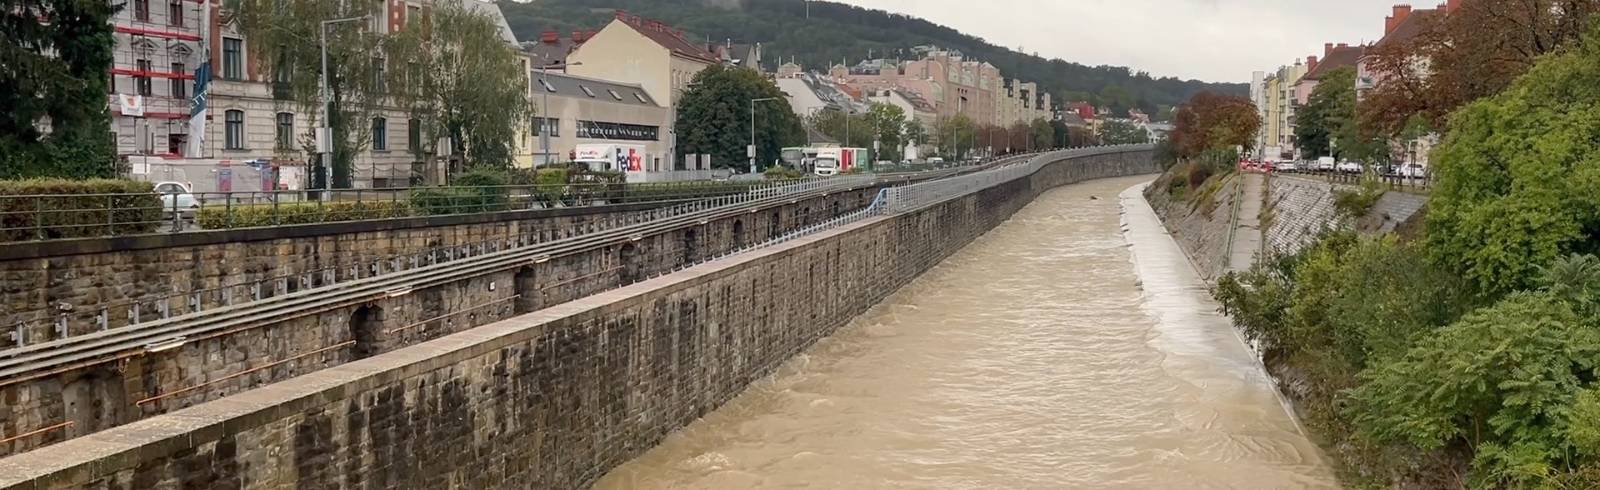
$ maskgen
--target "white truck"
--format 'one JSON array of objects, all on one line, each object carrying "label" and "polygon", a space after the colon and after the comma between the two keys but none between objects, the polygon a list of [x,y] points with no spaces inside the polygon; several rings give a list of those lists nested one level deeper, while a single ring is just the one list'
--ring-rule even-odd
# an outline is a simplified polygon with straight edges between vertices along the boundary
[{"label": "white truck", "polygon": [[848,172],[856,166],[866,164],[868,152],[865,148],[818,148],[814,163],[814,173],[819,176],[829,177]]},{"label": "white truck", "polygon": [[649,171],[649,158],[643,145],[597,144],[595,145],[578,145],[574,152],[573,162],[586,164],[592,171],[605,171],[629,173]]}]

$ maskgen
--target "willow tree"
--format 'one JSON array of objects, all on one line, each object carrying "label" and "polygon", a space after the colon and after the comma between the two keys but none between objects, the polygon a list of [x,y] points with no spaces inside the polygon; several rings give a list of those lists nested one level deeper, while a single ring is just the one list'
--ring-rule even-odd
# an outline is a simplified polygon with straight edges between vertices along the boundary
[{"label": "willow tree", "polygon": [[[332,131],[332,188],[352,188],[355,156],[368,148],[372,140],[370,120],[380,114],[385,102],[389,62],[384,55],[387,36],[372,31],[373,19],[385,20],[382,2],[333,2],[322,0],[238,0],[235,8],[227,12],[231,21],[246,38],[258,79],[272,82],[274,97],[282,104],[295,104],[311,121],[299,141],[306,155],[316,155],[315,130],[325,123]],[[322,64],[320,42],[324,20],[359,18],[366,19],[327,26],[327,109],[324,115],[321,79]],[[315,187],[325,187],[323,162],[315,161],[312,172]]]},{"label": "willow tree", "polygon": [[428,23],[412,23],[395,36],[390,46],[391,55],[407,63],[404,74],[392,83],[398,102],[422,127],[422,145],[431,148],[438,139],[449,137],[452,147],[469,165],[509,167],[516,151],[516,140],[528,123],[532,110],[528,97],[528,73],[514,44],[503,38],[497,20],[486,12],[454,2],[438,2]]}]

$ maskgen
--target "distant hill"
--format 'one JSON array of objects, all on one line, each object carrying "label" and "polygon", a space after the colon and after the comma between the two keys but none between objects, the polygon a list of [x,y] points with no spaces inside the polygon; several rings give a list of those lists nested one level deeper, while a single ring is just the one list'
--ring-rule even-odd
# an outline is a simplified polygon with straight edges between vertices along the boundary
[{"label": "distant hill", "polygon": [[1156,116],[1202,89],[1244,96],[1249,90],[1246,84],[1220,84],[1166,77],[1158,78],[1124,67],[1092,67],[1059,59],[1046,59],[994,45],[980,38],[918,18],[830,2],[810,1],[810,19],[806,18],[806,2],[795,0],[536,0],[531,3],[501,1],[502,9],[518,39],[535,41],[543,30],[556,30],[567,34],[574,30],[599,28],[609,22],[616,8],[665,21],[706,40],[763,43],[765,63],[772,66],[791,57],[808,69],[823,70],[846,59],[851,65],[868,56],[909,56],[910,48],[924,44],[962,51],[967,57],[997,65],[1005,77],[1037,82],[1058,101],[1085,100],[1112,107],[1120,113],[1134,107]]}]

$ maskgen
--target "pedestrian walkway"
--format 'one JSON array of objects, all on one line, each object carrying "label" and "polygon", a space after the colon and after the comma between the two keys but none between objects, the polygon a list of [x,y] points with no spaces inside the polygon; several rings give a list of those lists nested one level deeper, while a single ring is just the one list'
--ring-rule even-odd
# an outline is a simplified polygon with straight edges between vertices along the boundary
[{"label": "pedestrian walkway", "polygon": [[1232,240],[1230,241],[1228,266],[1226,270],[1232,272],[1242,272],[1249,269],[1253,263],[1256,254],[1261,248],[1262,240],[1261,213],[1264,200],[1265,175],[1256,173],[1243,173],[1243,187],[1238,204],[1237,217]]}]

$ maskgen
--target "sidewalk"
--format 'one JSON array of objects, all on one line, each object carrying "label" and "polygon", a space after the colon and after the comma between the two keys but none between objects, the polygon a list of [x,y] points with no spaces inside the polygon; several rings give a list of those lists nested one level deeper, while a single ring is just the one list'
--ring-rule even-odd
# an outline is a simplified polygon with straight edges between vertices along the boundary
[{"label": "sidewalk", "polygon": [[1261,218],[1266,176],[1258,173],[1245,173],[1238,211],[1238,220],[1231,243],[1229,261],[1226,270],[1230,272],[1243,272],[1251,267],[1256,254],[1261,248],[1262,241]]}]

